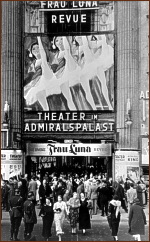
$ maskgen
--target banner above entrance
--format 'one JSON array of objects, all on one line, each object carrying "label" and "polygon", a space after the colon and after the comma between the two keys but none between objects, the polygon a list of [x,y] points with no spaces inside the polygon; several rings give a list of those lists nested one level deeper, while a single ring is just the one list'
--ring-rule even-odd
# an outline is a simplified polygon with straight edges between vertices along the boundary
[{"label": "banner above entrance", "polygon": [[111,144],[81,144],[83,143],[76,144],[72,144],[52,143],[43,143],[39,144],[35,143],[27,143],[27,151],[26,155],[29,156],[102,156],[106,157],[107,156],[111,156],[112,154],[111,148]]}]

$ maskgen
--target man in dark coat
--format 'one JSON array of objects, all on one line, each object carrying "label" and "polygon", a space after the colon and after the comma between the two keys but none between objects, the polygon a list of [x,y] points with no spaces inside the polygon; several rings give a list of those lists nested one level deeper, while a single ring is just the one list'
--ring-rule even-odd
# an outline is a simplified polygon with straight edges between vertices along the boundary
[{"label": "man in dark coat", "polygon": [[108,214],[108,206],[109,194],[109,190],[108,190],[106,181],[103,181],[103,184],[100,190],[100,202],[102,211],[102,215],[100,216],[104,216],[104,208],[105,210],[106,217]]},{"label": "man in dark coat", "polygon": [[43,183],[40,185],[39,190],[39,195],[41,203],[41,207],[42,206],[44,205],[46,201],[46,197],[47,197],[51,196],[49,195],[52,194],[52,190],[50,186],[47,184],[46,180],[43,180]]},{"label": "man in dark coat", "polygon": [[124,184],[124,190],[127,192],[130,188],[130,182],[128,178],[126,178],[126,182]]},{"label": "man in dark coat", "polygon": [[117,189],[116,187],[115,194],[113,195],[117,195],[119,199],[120,202],[121,200],[121,204],[122,208],[126,211],[124,212],[128,212],[128,210],[125,203],[125,195],[123,186],[120,184],[118,184]]},{"label": "man in dark coat", "polygon": [[9,205],[8,201],[9,189],[10,189],[6,180],[4,187],[5,189],[4,200],[6,211],[9,211]]},{"label": "man in dark coat", "polygon": [[54,192],[55,196],[54,199],[56,202],[59,195],[60,195],[62,198],[65,193],[65,191],[62,185],[62,183],[63,182],[59,181],[57,186],[55,187]]},{"label": "man in dark coat", "polygon": [[110,202],[112,200],[113,194],[113,186],[112,188],[113,182],[111,177],[110,177],[107,183],[107,187],[109,191],[109,198],[108,198]]},{"label": "man in dark coat", "polygon": [[32,231],[33,233],[34,224],[38,223],[37,222],[37,218],[35,209],[35,205],[33,201],[34,201],[34,196],[33,192],[29,192],[28,195],[27,199],[24,203],[24,226],[25,224],[24,236],[25,240],[29,240],[31,237]]},{"label": "man in dark coat", "polygon": [[15,241],[19,241],[19,239],[17,238],[20,225],[21,225],[21,221],[23,216],[23,200],[21,196],[20,197],[20,193],[19,189],[15,189],[15,195],[11,197],[10,202],[10,213],[11,229],[11,236],[10,240],[13,240],[13,236],[14,234],[14,239]]},{"label": "man in dark coat", "polygon": [[141,240],[141,235],[144,235],[145,233],[145,226],[143,225],[146,225],[146,217],[142,207],[140,206],[140,202],[138,198],[135,198],[133,202],[133,204],[130,209],[129,218],[129,232],[132,236],[133,234],[134,240],[142,241]]},{"label": "man in dark coat", "polygon": [[28,191],[27,182],[24,175],[21,175],[20,180],[22,183],[22,192],[23,196],[22,196],[24,200],[24,202],[27,198]]},{"label": "man in dark coat", "polygon": [[1,183],[1,207],[3,207],[4,209],[5,203],[4,205],[5,199],[5,183],[3,180]]}]

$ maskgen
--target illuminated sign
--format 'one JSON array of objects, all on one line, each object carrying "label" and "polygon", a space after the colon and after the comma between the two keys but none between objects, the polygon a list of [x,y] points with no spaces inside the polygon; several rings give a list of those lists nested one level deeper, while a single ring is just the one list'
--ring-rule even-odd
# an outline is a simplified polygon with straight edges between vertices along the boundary
[{"label": "illuminated sign", "polygon": [[100,119],[100,115],[89,115],[83,112],[36,112],[38,113],[33,113],[32,116],[34,115],[34,119],[29,120],[25,120],[24,125],[24,133],[29,133],[36,132],[40,133],[45,132],[79,132],[77,131],[84,132],[114,132],[114,120]]},{"label": "illuminated sign", "polygon": [[77,9],[75,8],[93,8],[98,7],[98,2],[96,1],[70,1],[72,2],[64,1],[40,1],[40,5],[41,9],[63,9],[67,10],[65,8],[69,7]]},{"label": "illuminated sign", "polygon": [[45,144],[29,143],[31,144],[28,143],[26,149],[27,147],[27,151],[26,155],[29,156],[111,156],[111,144],[84,144],[80,143],[78,144],[74,144],[50,143]]},{"label": "illuminated sign", "polygon": [[39,2],[31,1],[27,1],[25,7],[25,33],[47,33],[51,35],[55,33],[59,34],[60,33],[66,33],[68,36],[71,33],[79,34],[88,32],[105,31],[114,31],[114,2],[112,1],[103,2],[99,1],[37,1]]}]

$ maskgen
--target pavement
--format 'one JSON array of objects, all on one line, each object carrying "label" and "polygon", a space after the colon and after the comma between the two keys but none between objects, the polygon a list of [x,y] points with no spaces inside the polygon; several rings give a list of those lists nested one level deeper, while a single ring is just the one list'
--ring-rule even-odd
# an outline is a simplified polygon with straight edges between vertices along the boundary
[{"label": "pavement", "polygon": [[[76,235],[72,235],[71,233],[71,229],[70,225],[67,220],[65,220],[64,227],[63,232],[64,230],[64,234],[62,237],[62,241],[113,241],[113,237],[111,236],[111,232],[108,225],[107,218],[106,216],[101,218],[100,211],[98,211],[98,214],[93,216],[91,220],[91,229],[86,231],[86,235],[82,235],[82,231],[78,230]],[[128,214],[124,212],[125,211],[121,209],[121,219],[118,236],[120,242],[121,241],[133,241],[133,237],[132,236],[128,234]],[[10,226],[9,213],[3,211],[2,215],[1,228],[1,241],[9,241],[10,237]],[[42,221],[41,217],[36,216],[38,217],[38,223],[35,225],[33,233],[36,237],[37,241],[45,241],[41,234],[42,234]],[[146,216],[147,220],[147,224],[145,227],[145,234],[146,235],[142,236],[142,241],[149,241],[149,203],[144,209]],[[22,241],[24,241],[23,237],[24,225],[23,221],[22,221],[18,236],[18,238]],[[56,236],[54,223],[53,222],[52,231],[52,236],[49,241],[58,241],[58,237]],[[38,216],[39,210],[40,209],[36,209],[37,214]]]}]

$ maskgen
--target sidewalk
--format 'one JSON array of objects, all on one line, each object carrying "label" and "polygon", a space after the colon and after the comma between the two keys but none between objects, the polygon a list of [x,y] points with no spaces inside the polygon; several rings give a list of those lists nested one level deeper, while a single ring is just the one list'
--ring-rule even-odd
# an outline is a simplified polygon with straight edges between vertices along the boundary
[{"label": "sidewalk", "polygon": [[[71,229],[70,224],[66,221],[65,220],[64,227],[64,234],[62,237],[62,241],[113,241],[113,239],[111,235],[111,232],[108,225],[107,218],[108,217],[102,217],[100,216],[100,212],[98,212],[98,214],[93,216],[91,220],[91,226],[92,226],[91,230],[86,231],[86,236],[82,235],[82,231],[78,231],[77,235],[72,235],[71,233]],[[125,211],[121,209],[121,219],[118,237],[120,241],[133,241],[133,240],[132,236],[128,234],[128,214],[124,212]],[[10,235],[10,226],[9,213],[7,212],[3,212],[3,218],[1,224],[1,241],[9,241]],[[44,241],[44,240],[41,235],[42,233],[42,220],[39,216],[38,219],[38,223],[35,225],[33,235],[36,235],[37,240],[40,241]],[[146,215],[147,220],[147,224],[145,227],[145,231],[146,231],[144,236],[142,236],[142,241],[149,241],[149,206],[148,204],[144,210]],[[55,227],[53,222],[52,231],[52,236],[50,240],[51,241],[58,241],[58,237],[56,237],[55,232]],[[24,225],[22,221],[18,237],[23,241],[23,237]],[[40,209],[36,209],[37,214],[38,216],[39,210]]]}]

